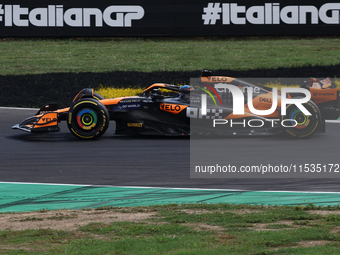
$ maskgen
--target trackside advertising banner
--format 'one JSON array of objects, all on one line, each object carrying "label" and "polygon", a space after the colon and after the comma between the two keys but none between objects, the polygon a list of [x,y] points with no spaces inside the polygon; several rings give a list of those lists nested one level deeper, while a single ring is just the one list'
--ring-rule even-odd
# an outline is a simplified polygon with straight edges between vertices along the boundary
[{"label": "trackside advertising banner", "polygon": [[274,1],[206,1],[201,0],[189,1],[165,0],[161,1],[157,0],[92,1],[88,0],[76,1],[40,1],[34,0],[28,1],[13,0],[9,1],[0,1],[0,36],[173,36],[177,35],[184,36],[205,36],[212,35],[216,36],[249,35],[336,35],[340,34],[340,1],[301,1]]}]

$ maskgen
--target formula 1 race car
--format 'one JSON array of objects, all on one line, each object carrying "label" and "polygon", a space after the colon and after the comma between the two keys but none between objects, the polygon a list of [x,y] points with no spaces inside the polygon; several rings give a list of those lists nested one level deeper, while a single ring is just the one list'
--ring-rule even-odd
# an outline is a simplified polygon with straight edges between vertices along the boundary
[{"label": "formula 1 race car", "polygon": [[[73,100],[69,108],[59,109],[57,104],[47,104],[34,115],[11,128],[33,133],[56,132],[60,130],[58,123],[66,120],[70,132],[79,138],[90,139],[98,138],[104,134],[108,127],[110,119],[116,122],[115,134],[130,134],[184,136],[192,134],[253,135],[281,134],[286,133],[294,137],[308,137],[317,132],[325,132],[325,119],[337,119],[339,115],[339,91],[328,78],[324,80],[311,79],[300,86],[311,92],[311,100],[302,104],[310,115],[304,113],[297,104],[285,104],[286,114],[281,115],[281,97],[274,98],[270,88],[260,85],[253,84],[239,79],[221,76],[212,76],[211,71],[203,71],[201,77],[193,81],[191,85],[178,86],[160,83],[153,84],[142,92],[139,96],[135,96],[106,99],[91,89],[83,89]],[[233,85],[245,94],[250,87],[253,93],[251,98],[244,95],[243,114],[234,114],[233,109],[235,105],[233,95],[229,90],[221,88],[221,84]],[[266,115],[254,114],[254,109],[259,111],[273,109],[271,113]],[[301,98],[301,93],[288,93],[288,99]]]}]

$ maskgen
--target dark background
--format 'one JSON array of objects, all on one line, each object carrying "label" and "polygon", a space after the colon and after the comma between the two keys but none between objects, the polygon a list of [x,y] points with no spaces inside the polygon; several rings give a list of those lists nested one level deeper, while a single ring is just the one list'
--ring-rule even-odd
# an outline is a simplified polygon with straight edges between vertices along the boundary
[{"label": "dark background", "polygon": [[[101,85],[105,86],[124,87],[135,87],[144,88],[156,83],[189,84],[191,78],[199,77],[202,71],[190,71],[184,72],[180,71],[166,72],[168,71],[157,72],[113,71],[115,72],[97,73],[57,73],[30,75],[12,75],[0,76],[0,101],[2,106],[21,107],[41,107],[47,103],[55,102],[59,103],[59,107],[67,107],[78,92],[84,88],[97,88]],[[314,77],[318,78],[333,77],[340,77],[340,65],[332,65],[330,66],[309,66],[290,68],[264,69],[257,69],[244,71],[222,70],[214,70],[213,75],[229,76],[238,78],[255,77]]]},{"label": "dark background", "polygon": [[[2,5],[19,5],[23,8],[29,8],[30,11],[36,8],[47,8],[48,5],[63,5],[64,12],[71,8],[98,8],[103,12],[108,6],[117,5],[137,5],[143,7],[145,13],[143,18],[139,20],[132,20],[132,27],[110,27],[103,22],[103,27],[94,27],[94,20],[91,21],[91,27],[72,27],[65,24],[63,27],[38,27],[31,24],[29,27],[5,27],[4,22],[0,20],[0,36],[4,37],[11,36],[91,36],[229,36],[246,35],[248,36],[255,35],[340,35],[340,25],[336,24],[332,25],[324,24],[320,19],[318,24],[311,24],[311,15],[307,13],[307,24],[303,25],[287,24],[283,23],[276,25],[257,25],[249,23],[245,25],[223,25],[221,20],[216,21],[216,25],[204,25],[202,18],[203,11],[209,4],[217,1],[199,0],[191,1],[169,0],[117,0],[113,1],[107,0],[96,1],[88,0],[77,1],[57,0],[46,1],[34,0],[28,1],[20,0],[10,1],[1,1]],[[323,4],[337,2],[332,0],[328,1],[310,0],[306,2],[301,0],[297,1],[287,0],[283,1],[245,0],[239,1],[219,1],[220,4],[237,2],[238,6],[246,6],[247,9],[252,6],[262,6],[266,3],[280,3],[280,10],[286,6],[295,5],[311,5],[319,9]],[[27,19],[27,15],[22,15],[21,19]],[[112,19],[115,19],[114,14],[112,14]],[[239,14],[241,18],[245,14]],[[5,15],[1,15],[3,20]]]}]

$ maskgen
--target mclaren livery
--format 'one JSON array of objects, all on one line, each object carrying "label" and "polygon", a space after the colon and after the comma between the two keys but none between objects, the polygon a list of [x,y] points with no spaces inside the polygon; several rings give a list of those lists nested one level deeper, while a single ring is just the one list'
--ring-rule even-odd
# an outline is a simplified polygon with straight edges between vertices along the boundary
[{"label": "mclaren livery", "polygon": [[[244,114],[239,115],[233,114],[233,98],[230,91],[217,90],[215,84],[220,83],[234,85],[244,92],[250,87],[254,92],[252,98],[252,106],[258,110],[270,109],[273,104],[272,90],[268,87],[252,84],[236,78],[220,76],[212,76],[211,72],[204,71],[196,84],[179,86],[157,83],[152,85],[146,89],[138,96],[105,99],[91,89],[83,89],[73,100],[69,108],[59,109],[57,104],[47,104],[38,111],[36,115],[29,118],[11,128],[33,133],[56,132],[60,130],[58,123],[66,120],[70,132],[77,137],[85,139],[97,139],[105,133],[111,120],[116,122],[115,134],[184,136],[196,134],[245,135],[254,135],[287,134],[297,138],[308,137],[317,132],[325,132],[325,119],[337,119],[339,115],[339,91],[329,79],[320,80],[312,78],[301,86],[309,90],[311,94],[311,100],[302,104],[312,115],[306,115],[294,104],[286,105],[286,115],[281,115],[281,99],[278,95],[276,111],[264,116],[253,114],[249,108],[246,95],[244,105]],[[206,98],[206,109],[202,113],[202,98]],[[298,98],[302,95],[292,93],[287,96],[290,98]]]}]

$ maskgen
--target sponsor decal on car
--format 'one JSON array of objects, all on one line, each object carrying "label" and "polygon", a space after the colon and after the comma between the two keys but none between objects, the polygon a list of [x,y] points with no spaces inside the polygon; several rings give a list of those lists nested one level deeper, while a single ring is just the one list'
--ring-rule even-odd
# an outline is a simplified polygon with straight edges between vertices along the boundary
[{"label": "sponsor decal on car", "polygon": [[57,117],[57,113],[51,112],[52,113],[47,113],[42,116],[37,123],[40,127],[45,126],[55,125],[58,120]]},{"label": "sponsor decal on car", "polygon": [[143,123],[127,123],[127,127],[135,127],[139,128],[143,127]]},{"label": "sponsor decal on car", "polygon": [[41,118],[42,122],[48,122],[57,121],[57,118],[52,118],[54,119],[50,118]]},{"label": "sponsor decal on car", "polygon": [[141,102],[141,99],[123,99],[122,101],[121,99],[119,103],[137,103]]},{"label": "sponsor decal on car", "polygon": [[[319,93],[316,95],[321,96],[333,96],[336,94],[334,93]],[[316,93],[313,93],[314,96]]]},{"label": "sponsor decal on car", "polygon": [[114,108],[114,110],[126,110],[139,109],[143,106],[142,105],[141,103],[126,103],[122,104],[121,103],[117,104]]},{"label": "sponsor decal on car", "polygon": [[189,106],[186,105],[172,104],[161,103],[160,106],[160,110],[161,110],[175,114],[177,114]]}]

